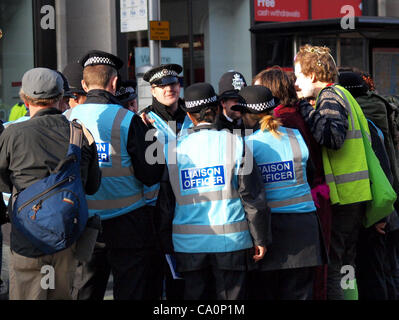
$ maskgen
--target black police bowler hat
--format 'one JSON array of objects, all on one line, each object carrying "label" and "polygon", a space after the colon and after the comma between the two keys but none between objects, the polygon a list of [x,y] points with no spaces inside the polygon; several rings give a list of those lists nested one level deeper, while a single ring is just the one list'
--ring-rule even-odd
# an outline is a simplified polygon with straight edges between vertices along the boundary
[{"label": "black police bowler hat", "polygon": [[67,65],[62,72],[64,76],[68,79],[69,86],[72,93],[85,94],[86,94],[82,86],[81,81],[83,78],[83,69],[82,65],[76,62],[74,62]]},{"label": "black police bowler hat", "polygon": [[124,103],[134,99],[137,98],[136,86],[137,86],[136,82],[131,80],[121,81],[121,86],[117,92],[115,94],[116,98],[122,103]]},{"label": "black police bowler hat", "polygon": [[143,80],[148,82],[152,85],[166,85],[176,83],[180,81],[178,75],[182,72],[183,68],[177,64],[167,64],[152,68],[143,75]]},{"label": "black police bowler hat", "polygon": [[211,106],[215,106],[218,105],[218,98],[212,85],[208,83],[196,83],[186,88],[184,94],[185,106],[181,108],[187,112],[191,113],[195,113],[200,112],[204,108]]},{"label": "black police bowler hat", "polygon": [[247,85],[246,81],[244,77],[241,73],[234,71],[230,71],[225,73],[221,76],[221,77],[218,84],[219,92],[219,99],[230,98],[239,98],[239,94],[238,94],[241,89],[247,86]]},{"label": "black police bowler hat", "polygon": [[63,81],[63,88],[64,92],[63,96],[66,97],[76,99],[76,96],[71,92],[67,78],[64,75],[64,74],[58,71],[55,71],[62,77]]},{"label": "black police bowler hat", "polygon": [[92,50],[88,52],[79,60],[79,62],[82,66],[84,68],[88,66],[101,65],[107,65],[113,67],[117,70],[118,70],[123,66],[123,62],[121,59],[114,55],[103,51],[97,50]]},{"label": "black police bowler hat", "polygon": [[232,110],[239,111],[243,113],[254,113],[256,114],[265,112],[273,109],[279,105],[279,99],[273,96],[271,91],[267,87],[258,85],[248,86],[242,89],[239,93],[242,99],[237,105],[231,107]]},{"label": "black police bowler hat", "polygon": [[360,74],[359,73],[351,72],[347,71],[349,72],[340,72],[339,76],[338,77],[338,83],[349,91],[355,98],[364,95],[366,95],[368,90],[367,85]]}]

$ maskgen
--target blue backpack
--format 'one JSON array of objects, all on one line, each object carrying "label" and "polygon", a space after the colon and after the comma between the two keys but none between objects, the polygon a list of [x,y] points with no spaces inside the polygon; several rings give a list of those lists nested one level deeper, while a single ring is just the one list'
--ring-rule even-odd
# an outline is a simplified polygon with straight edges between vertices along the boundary
[{"label": "blue backpack", "polygon": [[46,177],[36,182],[20,192],[13,193],[13,201],[11,221],[15,228],[25,235],[28,240],[38,249],[46,254],[51,254],[67,248],[73,244],[79,238],[86,226],[88,218],[88,209],[85,194],[80,175],[80,169],[82,138],[83,138],[82,128],[75,120],[70,123],[70,143],[66,158],[60,161],[56,168]]}]

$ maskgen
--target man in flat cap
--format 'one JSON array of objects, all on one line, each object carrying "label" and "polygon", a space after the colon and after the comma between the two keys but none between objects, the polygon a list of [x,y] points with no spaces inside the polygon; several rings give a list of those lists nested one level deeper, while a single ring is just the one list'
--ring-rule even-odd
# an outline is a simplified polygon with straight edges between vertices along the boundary
[{"label": "man in flat cap", "polygon": [[77,62],[74,62],[67,65],[62,72],[67,79],[69,84],[70,90],[74,97],[70,97],[69,104],[70,108],[74,107],[85,102],[86,98],[86,93],[83,89],[82,85],[83,75],[83,68],[81,64]]},{"label": "man in flat cap", "polygon": [[[21,191],[36,182],[49,175],[66,156],[70,138],[70,123],[61,113],[58,106],[63,97],[63,81],[61,76],[55,71],[45,68],[36,68],[28,71],[23,75],[20,96],[29,110],[31,119],[8,126],[0,136],[0,191],[10,193],[14,190]],[[71,299],[72,285],[77,262],[74,256],[75,244],[63,250],[50,255],[44,253],[32,244],[12,223],[11,228],[10,283],[10,299],[44,300],[49,299]],[[94,194],[100,186],[101,173],[98,164],[96,147],[92,136],[87,133],[83,139],[81,163],[81,177],[86,194]],[[41,268],[47,265],[54,267],[54,288],[48,290],[41,286],[43,275]]]},{"label": "man in flat cap", "polygon": [[227,129],[232,132],[235,129],[244,129],[243,123],[241,119],[241,112],[232,110],[231,107],[238,104],[240,99],[239,92],[243,87],[247,86],[244,76],[240,73],[235,71],[228,71],[222,75],[220,79],[218,85],[219,89],[219,93],[220,111],[216,122],[219,130],[223,129]]},{"label": "man in flat cap", "polygon": [[84,69],[83,74],[82,86],[87,93],[87,98],[84,104],[74,107],[68,116],[72,119],[78,118],[92,133],[97,144],[99,162],[102,173],[102,179],[100,189],[95,195],[88,197],[89,215],[99,215],[102,221],[102,236],[108,251],[107,257],[111,267],[114,280],[114,298],[118,300],[127,300],[158,299],[160,294],[151,286],[155,281],[154,271],[156,263],[153,262],[156,243],[152,222],[143,195],[143,184],[149,186],[157,183],[160,179],[164,165],[158,164],[150,164],[145,160],[146,148],[154,142],[145,140],[145,135],[149,129],[143,122],[141,118],[120,105],[120,101],[114,96],[117,89],[118,75],[117,70],[122,67],[123,63],[117,56],[101,51],[95,50],[87,53],[80,61]]}]

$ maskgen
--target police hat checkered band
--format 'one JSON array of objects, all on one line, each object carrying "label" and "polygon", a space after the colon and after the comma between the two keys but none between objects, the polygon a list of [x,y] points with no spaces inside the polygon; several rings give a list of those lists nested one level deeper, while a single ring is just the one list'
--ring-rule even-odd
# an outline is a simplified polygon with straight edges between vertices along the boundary
[{"label": "police hat checkered band", "polygon": [[203,105],[210,104],[208,103],[213,103],[217,101],[217,96],[213,96],[213,97],[205,99],[199,100],[189,101],[185,101],[185,105],[188,109]]},{"label": "police hat checkered band", "polygon": [[158,80],[166,76],[176,76],[179,74],[176,71],[168,69],[164,69],[154,74],[149,80],[150,83],[156,80]]},{"label": "police hat checkered band", "polygon": [[266,110],[270,108],[275,106],[275,102],[273,98],[272,100],[269,101],[264,103],[254,104],[238,103],[238,105],[240,105],[256,111],[261,111]]},{"label": "police hat checkered band", "polygon": [[94,56],[95,57],[91,57],[85,62],[84,67],[91,65],[95,65],[99,64],[110,65],[114,67],[115,67],[115,63],[110,59],[106,57],[102,57]]}]

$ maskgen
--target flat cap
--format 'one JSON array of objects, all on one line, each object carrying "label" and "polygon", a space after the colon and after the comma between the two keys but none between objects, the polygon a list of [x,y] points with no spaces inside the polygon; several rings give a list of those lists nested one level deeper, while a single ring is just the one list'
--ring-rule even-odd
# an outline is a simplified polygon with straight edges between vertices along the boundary
[{"label": "flat cap", "polygon": [[67,78],[69,84],[70,90],[73,93],[86,94],[82,86],[81,81],[83,78],[83,69],[82,65],[76,62],[74,62],[67,65],[62,72],[65,77]]},{"label": "flat cap", "polygon": [[48,99],[53,98],[59,95],[64,93],[63,86],[64,85],[63,80],[60,74],[53,70],[46,68],[34,68],[29,70],[23,75],[22,80],[22,91],[28,96],[32,98],[41,99]]},{"label": "flat cap", "polygon": [[269,88],[263,86],[257,85],[252,86],[248,86],[242,89],[239,94],[242,99],[238,104],[231,107],[232,110],[239,111],[243,113],[252,113],[257,114],[265,112],[273,109],[279,105],[279,99],[273,96]]},{"label": "flat cap", "polygon": [[179,82],[178,75],[182,72],[183,68],[177,64],[164,64],[166,65],[161,65],[153,68],[146,72],[143,76],[143,80],[148,82],[152,85],[166,85]]},{"label": "flat cap", "polygon": [[219,92],[219,97],[220,99],[227,98],[239,98],[239,96],[238,92],[247,85],[247,84],[244,77],[241,73],[234,71],[231,71],[224,73],[221,77],[218,84]]},{"label": "flat cap", "polygon": [[123,62],[121,59],[114,55],[103,51],[97,50],[92,50],[88,52],[79,60],[79,62],[82,66],[84,68],[88,66],[101,65],[107,65],[113,67],[117,70],[118,70],[123,66]]},{"label": "flat cap", "polygon": [[204,108],[211,106],[215,106],[218,105],[218,98],[212,85],[208,83],[198,83],[191,85],[185,89],[184,96],[185,106],[181,108],[186,112],[195,113],[200,112]]}]

